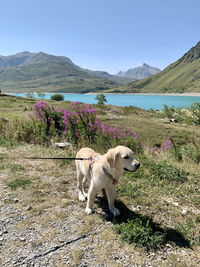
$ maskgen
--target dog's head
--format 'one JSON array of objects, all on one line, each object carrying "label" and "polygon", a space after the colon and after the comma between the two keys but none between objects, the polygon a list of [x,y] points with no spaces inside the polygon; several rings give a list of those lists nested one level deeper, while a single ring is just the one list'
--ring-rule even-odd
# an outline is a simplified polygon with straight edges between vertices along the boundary
[{"label": "dog's head", "polygon": [[137,170],[139,168],[140,164],[137,160],[134,159],[134,155],[132,151],[128,148],[124,146],[117,146],[116,148],[110,149],[108,151],[106,155],[107,155],[107,160],[111,168],[114,168],[127,171],[129,172],[133,172]]}]

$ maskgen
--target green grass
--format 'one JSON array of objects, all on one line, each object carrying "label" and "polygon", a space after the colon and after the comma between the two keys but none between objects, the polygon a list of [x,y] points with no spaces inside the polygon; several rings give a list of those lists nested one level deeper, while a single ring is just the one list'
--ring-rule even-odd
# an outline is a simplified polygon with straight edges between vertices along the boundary
[{"label": "green grass", "polygon": [[[171,242],[180,245],[181,239],[186,246],[199,246],[199,226],[198,228],[199,215],[195,216],[190,210],[194,205],[198,211],[200,204],[198,196],[200,192],[198,187],[199,183],[199,173],[200,169],[198,165],[190,166],[192,164],[185,161],[177,164],[173,159],[169,158],[170,154],[166,153],[157,156],[143,155],[135,157],[140,161],[141,165],[140,169],[134,173],[125,173],[117,190],[117,194],[121,201],[123,201],[122,216],[118,219],[117,224],[114,228],[120,235],[122,239],[140,246],[143,242],[143,246],[148,249],[154,249],[167,242]],[[142,211],[136,210],[134,215],[130,210],[126,211],[125,205],[129,207],[139,205]],[[172,229],[164,227],[169,223],[167,219],[171,219],[177,232],[172,235]],[[167,203],[169,198],[178,203],[177,207]],[[189,213],[185,216],[180,214],[183,207],[187,209]],[[147,222],[154,217],[156,228],[152,220],[150,224]],[[159,220],[162,224],[156,224]],[[150,216],[149,212],[155,216]],[[173,235],[178,236],[173,238]],[[167,155],[168,160],[165,159]],[[139,216],[142,214],[144,217]]]},{"label": "green grass", "polygon": [[11,170],[13,172],[17,172],[24,171],[25,169],[22,165],[16,164],[9,162],[8,163],[9,158],[8,157],[7,159],[5,155],[5,159],[3,155],[2,154],[2,158],[4,158],[4,159],[0,161],[0,170],[7,169]]},{"label": "green grass", "polygon": [[26,179],[16,179],[11,182],[8,184],[11,189],[14,190],[18,188],[19,187],[25,188],[27,185],[31,184],[31,180],[28,178],[24,178]]},{"label": "green grass", "polygon": [[[162,121],[161,118],[162,117],[160,112],[156,112],[146,111],[138,108],[132,107],[117,107],[109,105],[102,107],[99,105],[93,105],[98,111],[98,116],[107,124],[109,124],[114,127],[119,126],[123,128],[128,126],[138,134],[142,142],[148,145],[154,146],[160,144],[167,139],[168,135],[171,135],[175,138],[180,139],[184,139],[191,136],[195,136],[196,142],[200,141],[200,134],[198,126],[190,125],[190,128],[186,125],[180,124],[167,124]],[[23,121],[29,121],[28,114],[32,112],[33,104],[38,102],[38,99],[29,99],[17,97],[4,96],[0,96],[0,111],[1,117],[12,122],[18,119],[23,119]],[[71,108],[71,104],[67,101],[62,101],[58,103],[54,101],[48,100],[44,100],[49,104],[58,107],[69,109]],[[26,106],[27,110],[23,111]],[[3,140],[2,143],[7,141]],[[112,110],[115,109],[115,112]]]},{"label": "green grass", "polygon": [[18,146],[19,144],[17,141],[10,139],[2,137],[0,137],[0,146],[5,147],[12,148]]},{"label": "green grass", "polygon": [[[182,249],[186,250],[187,258],[183,260],[187,267],[192,261],[196,265],[195,253],[198,253],[200,247],[199,232],[200,189],[199,182],[200,177],[199,152],[200,137],[199,126],[191,125],[184,125],[180,123],[166,124],[161,120],[162,116],[160,112],[146,111],[131,107],[120,108],[107,105],[103,107],[96,105],[100,119],[107,124],[118,127],[128,127],[137,132],[145,150],[135,154],[135,158],[140,161],[141,167],[134,173],[124,173],[117,187],[117,194],[116,206],[121,212],[121,216],[114,218],[110,215],[111,227],[101,219],[104,228],[106,227],[116,238],[110,237],[109,242],[117,242],[116,236],[122,239],[124,244],[129,244],[143,259],[147,254],[142,250],[159,250],[158,254],[169,246],[177,253]],[[24,189],[24,204],[28,201],[35,205],[32,211],[35,216],[41,216],[44,208],[53,211],[54,203],[58,206],[62,205],[64,198],[68,204],[72,201],[84,209],[84,205],[76,203],[76,199],[69,198],[68,189],[71,185],[75,189],[76,173],[73,162],[49,162],[45,164],[38,162],[33,163],[28,162],[21,164],[20,159],[16,159],[14,163],[12,160],[0,162],[0,168],[6,183],[13,190],[12,194],[17,194],[20,188]],[[72,151],[58,150],[51,146],[46,147],[38,144],[29,145],[25,142],[19,141],[18,146],[8,147],[1,145],[1,155],[12,154],[16,155],[21,154],[29,156],[63,156],[76,154],[78,147],[73,146]],[[16,123],[14,117],[6,117],[9,110],[13,115],[15,105],[26,105],[31,108],[31,104],[25,99],[17,99],[13,102],[9,102],[8,98],[0,98],[4,106],[4,115],[12,126]],[[153,154],[149,148],[155,145],[159,148],[163,141],[169,140],[168,135],[172,135],[177,151],[165,151]],[[58,107],[71,108],[70,103],[63,101],[59,103],[48,101]],[[107,204],[103,198],[94,205],[99,205],[103,210]],[[101,218],[98,214],[93,214],[91,225]],[[101,147],[96,146],[96,151],[104,153],[106,149],[102,143]],[[24,121],[24,112],[19,109],[17,117]],[[166,266],[175,265],[168,254]],[[13,131],[15,135],[18,130],[13,126]],[[187,214],[182,214],[183,209],[187,209]],[[6,107],[6,100],[10,106]],[[33,181],[33,186],[28,186]],[[176,154],[180,155],[179,160]],[[12,180],[7,179],[12,176]],[[189,144],[185,143],[184,138]],[[48,197],[51,192],[51,198]]]}]

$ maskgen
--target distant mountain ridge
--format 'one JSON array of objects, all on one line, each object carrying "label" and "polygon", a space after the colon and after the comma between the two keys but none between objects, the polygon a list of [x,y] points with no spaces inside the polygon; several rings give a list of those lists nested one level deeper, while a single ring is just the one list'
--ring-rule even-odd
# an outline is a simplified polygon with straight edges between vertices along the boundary
[{"label": "distant mountain ridge", "polygon": [[183,56],[159,73],[138,81],[131,83],[128,85],[116,89],[120,92],[127,92],[131,93],[136,92],[142,93],[141,92],[147,93],[149,92],[168,93],[173,93],[196,92],[200,92],[200,42],[199,42],[187,52]]},{"label": "distant mountain ridge", "polygon": [[95,92],[105,90],[135,81],[135,79],[127,77],[121,77],[109,74],[109,73],[101,71],[93,71],[82,68],[74,64],[70,58],[62,56],[56,56],[44,53],[45,52],[33,53],[26,51],[8,56],[0,56],[0,89],[4,92],[22,92],[37,91],[54,92],[79,93]]},{"label": "distant mountain ridge", "polygon": [[118,76],[123,77],[130,77],[136,79],[134,80],[139,80],[158,73],[161,71],[159,68],[152,67],[145,63],[143,63],[142,66],[140,66],[128,69],[126,72],[120,71],[117,74]]},{"label": "distant mountain ridge", "polygon": [[86,69],[82,69],[85,71],[89,74],[93,76],[95,76],[105,78],[122,84],[126,84],[130,83],[134,81],[136,81],[136,79],[132,77],[128,77],[116,75],[112,75],[107,72],[103,71],[94,71]]},{"label": "distant mountain ridge", "polygon": [[83,93],[96,91],[100,91],[119,86],[121,83],[101,77],[91,75],[76,65],[68,57],[50,55],[42,52],[37,53],[25,52],[27,51],[9,56],[0,56],[0,89],[3,92],[24,92],[37,91],[50,92]]}]

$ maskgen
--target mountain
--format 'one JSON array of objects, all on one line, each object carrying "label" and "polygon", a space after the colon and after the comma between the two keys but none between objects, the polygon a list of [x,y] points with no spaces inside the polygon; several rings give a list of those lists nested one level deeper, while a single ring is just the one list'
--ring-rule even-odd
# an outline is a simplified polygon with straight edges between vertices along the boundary
[{"label": "mountain", "polygon": [[122,82],[116,80],[112,80],[111,77],[107,78],[106,75],[99,75],[95,72],[85,70],[76,65],[68,57],[50,55],[42,52],[36,53],[23,52],[8,56],[0,56],[0,89],[3,92],[30,92],[37,91],[50,92],[77,93],[96,92],[119,86]]},{"label": "mountain", "polygon": [[159,73],[144,79],[132,83],[126,86],[121,87],[116,89],[120,92],[150,92],[169,93],[178,92],[176,93],[191,92],[200,92],[200,42],[198,42],[196,46],[193,47],[179,59],[170,65]]},{"label": "mountain", "polygon": [[31,53],[26,51],[24,52],[22,52],[15,55],[7,56],[0,56],[0,71],[10,67],[15,67],[30,61],[35,55],[35,53]]},{"label": "mountain", "polygon": [[128,84],[134,81],[136,81],[136,79],[132,77],[128,77],[116,75],[112,75],[107,72],[103,71],[93,71],[86,69],[82,69],[85,71],[89,74],[93,76],[95,76],[105,78],[116,82],[122,84]]},{"label": "mountain", "polygon": [[130,77],[136,79],[134,80],[139,80],[155,74],[160,72],[161,70],[157,68],[149,66],[148,64],[144,63],[143,62],[142,66],[131,68],[126,71],[127,72],[119,71],[117,75],[121,77]]}]

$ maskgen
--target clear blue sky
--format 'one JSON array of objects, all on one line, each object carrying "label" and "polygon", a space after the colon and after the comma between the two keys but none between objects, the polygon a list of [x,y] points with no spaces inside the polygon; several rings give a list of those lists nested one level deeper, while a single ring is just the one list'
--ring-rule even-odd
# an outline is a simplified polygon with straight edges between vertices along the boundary
[{"label": "clear blue sky", "polygon": [[194,0],[84,0],[2,0],[0,3],[0,55],[8,55],[23,51],[37,52],[42,51],[51,54],[70,57],[76,65],[94,70],[103,70],[113,73],[133,67],[142,64],[143,62],[162,69],[179,58],[200,40],[200,0]]}]

